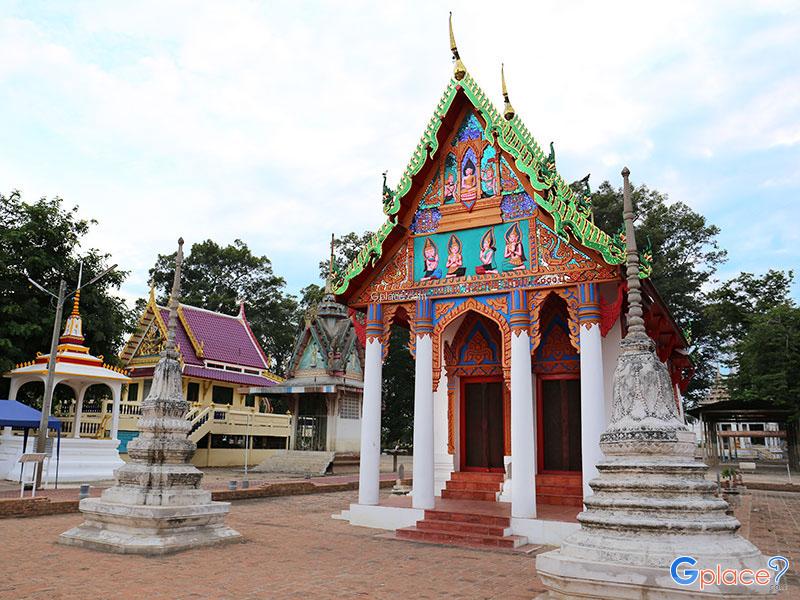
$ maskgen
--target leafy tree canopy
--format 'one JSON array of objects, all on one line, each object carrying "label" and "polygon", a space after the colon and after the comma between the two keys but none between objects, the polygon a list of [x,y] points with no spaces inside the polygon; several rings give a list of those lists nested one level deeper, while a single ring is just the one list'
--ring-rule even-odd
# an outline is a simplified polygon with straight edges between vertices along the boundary
[{"label": "leafy tree canopy", "polygon": [[791,303],[791,287],[794,277],[792,270],[787,272],[771,270],[761,277],[750,273],[744,273],[722,284],[708,294],[705,314],[711,333],[715,336],[716,345],[724,352],[729,352],[736,343],[745,337],[759,315],[763,315],[778,306]]},{"label": "leafy tree canopy", "polygon": [[[334,238],[334,267],[336,271],[342,271],[353,261],[361,249],[370,239],[374,233],[370,231],[366,231],[360,235],[354,232],[351,232],[339,238]],[[320,278],[324,280],[328,277],[330,262],[330,258],[327,256],[325,260],[320,261],[319,265],[320,271]]]},{"label": "leafy tree canopy", "polygon": [[742,338],[733,347],[733,373],[729,379],[732,400],[765,401],[793,409],[795,418],[800,417],[800,379],[797,375],[800,370],[800,309],[791,302],[785,302],[751,317],[749,328]]},{"label": "leafy tree canopy", "polygon": [[[0,372],[13,368],[15,363],[32,359],[36,352],[49,352],[56,302],[49,296],[32,286],[26,279],[25,274],[56,294],[62,278],[67,282],[67,292],[76,288],[80,264],[83,263],[83,281],[89,280],[109,267],[109,255],[94,248],[83,248],[81,244],[95,221],[79,219],[76,208],[66,208],[61,198],[42,198],[33,202],[25,202],[17,191],[6,196],[0,195],[0,283]],[[127,276],[127,271],[116,270],[81,291],[80,306],[86,343],[95,355],[103,355],[106,361],[113,364],[117,361],[117,352],[133,323],[134,315],[115,293]],[[5,395],[9,379],[0,379],[0,395]],[[64,320],[70,311],[72,303],[69,299],[65,305]]]},{"label": "leafy tree canopy", "polygon": [[[284,373],[290,356],[297,328],[298,304],[294,297],[285,293],[285,280],[273,273],[271,261],[265,256],[255,256],[245,243],[237,239],[230,245],[222,246],[211,240],[195,243],[185,257],[182,269],[181,302],[190,305],[227,314],[236,314],[239,309],[239,301],[244,301],[248,320],[255,335],[273,362],[271,367],[278,374]],[[163,304],[167,302],[172,283],[176,253],[159,255],[150,274],[153,284],[159,292],[158,301]]]}]

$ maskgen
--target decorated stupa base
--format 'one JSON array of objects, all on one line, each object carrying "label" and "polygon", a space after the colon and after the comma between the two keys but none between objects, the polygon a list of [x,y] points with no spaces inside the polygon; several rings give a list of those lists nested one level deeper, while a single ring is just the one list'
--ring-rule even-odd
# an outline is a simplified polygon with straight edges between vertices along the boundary
[{"label": "decorated stupa base", "polygon": [[131,461],[115,471],[116,485],[103,492],[101,498],[88,498],[81,500],[79,507],[85,518],[85,523],[62,534],[58,541],[63,544],[80,546],[103,551],[126,554],[160,555],[198,547],[238,540],[242,535],[224,525],[224,518],[230,507],[229,503],[212,501],[211,492],[201,488],[202,474],[190,461],[196,449],[195,443],[187,439],[191,424],[185,417],[189,404],[182,398],[181,369],[174,346],[174,332],[177,319],[177,282],[180,275],[180,250],[176,278],[170,303],[169,337],[155,370],[150,393],[142,404],[142,413],[139,423],[140,435],[127,445]]},{"label": "decorated stupa base", "polygon": [[[628,332],[620,345],[620,353],[613,380],[613,409],[609,426],[601,436],[599,444],[606,458],[597,465],[599,476],[589,482],[594,494],[584,500],[586,510],[577,516],[582,528],[567,538],[559,549],[537,556],[536,569],[547,591],[542,597],[556,599],[579,598],[625,599],[716,598],[750,598],[771,593],[770,585],[719,585],[698,580],[685,586],[672,579],[671,567],[676,558],[689,556],[696,560],[695,569],[766,569],[766,560],[755,546],[737,533],[741,523],[726,513],[728,503],[714,495],[717,486],[704,478],[708,467],[694,458],[695,439],[680,417],[667,367],[657,357],[653,341],[647,336],[643,320],[628,172],[623,170],[628,266]],[[681,566],[679,576],[690,565]]]},{"label": "decorated stupa base", "polygon": [[766,569],[766,561],[755,546],[737,534],[740,524],[735,518],[726,514],[727,503],[714,495],[716,484],[705,479],[706,465],[694,459],[695,436],[680,421],[672,395],[668,371],[656,356],[649,338],[635,337],[625,339],[615,377],[613,422],[601,437],[600,446],[607,458],[598,465],[599,477],[589,482],[594,494],[585,500],[586,510],[577,516],[582,528],[566,539],[559,550],[540,555],[537,559],[537,570],[551,598],[696,598],[701,597],[748,598],[769,592],[768,586],[703,585],[680,585],[671,577],[670,566],[677,557],[690,556],[697,560],[697,568],[746,569]]}]

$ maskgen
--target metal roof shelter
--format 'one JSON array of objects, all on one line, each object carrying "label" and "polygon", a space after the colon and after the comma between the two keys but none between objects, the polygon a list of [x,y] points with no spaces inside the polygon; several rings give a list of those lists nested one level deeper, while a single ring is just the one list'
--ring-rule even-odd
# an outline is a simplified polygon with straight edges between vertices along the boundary
[{"label": "metal roof shelter", "polygon": [[[777,423],[779,427],[778,431],[763,432],[771,437],[785,438],[787,442],[789,466],[793,469],[800,469],[800,454],[798,454],[798,422],[792,419],[793,411],[787,408],[782,408],[766,402],[749,402],[729,400],[699,406],[687,411],[687,414],[700,420],[703,433],[704,456],[708,464],[718,464],[720,459],[720,445],[726,438],[730,440],[735,437],[734,432],[722,432],[717,428],[719,423],[759,422],[770,423]],[[741,432],[744,437],[752,437],[750,432]]]},{"label": "metal roof shelter", "polygon": [[[0,400],[0,427],[9,427],[24,428],[23,452],[25,452],[27,445],[28,434],[30,429],[38,429],[41,421],[41,412],[31,407],[14,400]],[[58,466],[60,458],[61,423],[56,417],[50,416],[48,419],[48,428],[53,429],[57,431],[56,461],[56,474],[55,485],[57,488],[58,482]]]}]

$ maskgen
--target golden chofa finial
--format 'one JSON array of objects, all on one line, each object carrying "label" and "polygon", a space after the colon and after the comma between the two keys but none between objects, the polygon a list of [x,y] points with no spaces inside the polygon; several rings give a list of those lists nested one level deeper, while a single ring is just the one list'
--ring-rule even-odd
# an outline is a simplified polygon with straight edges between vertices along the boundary
[{"label": "golden chofa finial", "polygon": [[450,12],[449,21],[449,26],[450,44],[454,62],[454,76],[456,80],[460,81],[466,76],[466,69],[459,55],[454,36],[452,24],[452,12]]},{"label": "golden chofa finial", "polygon": [[507,120],[511,120],[515,115],[515,111],[513,107],[510,102],[505,79],[504,74],[504,65],[505,64],[501,63],[501,71],[502,93],[504,101],[504,118]]}]

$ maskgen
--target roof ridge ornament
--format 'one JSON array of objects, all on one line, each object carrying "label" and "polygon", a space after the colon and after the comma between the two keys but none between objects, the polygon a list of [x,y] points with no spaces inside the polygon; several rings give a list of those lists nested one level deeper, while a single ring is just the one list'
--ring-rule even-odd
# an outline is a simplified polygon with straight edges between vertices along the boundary
[{"label": "roof ridge ornament", "polygon": [[460,58],[454,36],[452,24],[452,10],[449,15],[449,34],[451,51],[453,55],[454,65],[454,78],[458,81],[462,80],[465,76],[467,72],[465,66]]},{"label": "roof ridge ornament", "polygon": [[504,101],[504,118],[509,121],[515,117],[515,111],[509,100],[509,95],[507,90],[506,81],[504,75],[504,63],[501,63],[501,73],[502,93]]}]

